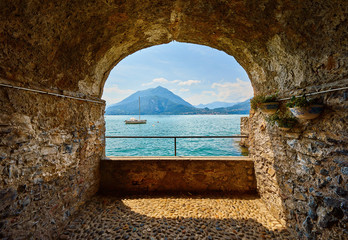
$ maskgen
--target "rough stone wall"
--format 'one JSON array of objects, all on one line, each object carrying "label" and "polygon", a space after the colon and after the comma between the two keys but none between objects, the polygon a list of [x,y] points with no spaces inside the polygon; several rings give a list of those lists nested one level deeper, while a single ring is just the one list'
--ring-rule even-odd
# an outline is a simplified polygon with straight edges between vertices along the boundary
[{"label": "rough stone wall", "polygon": [[0,203],[0,238],[21,239],[48,239],[55,238],[68,219],[78,208],[82,204],[98,190],[99,184],[99,161],[104,151],[104,121],[103,117],[104,105],[51,96],[6,88],[0,88]]},{"label": "rough stone wall", "polygon": [[132,193],[167,192],[171,193],[180,192],[200,193],[209,192],[223,192],[252,193],[256,193],[256,182],[253,161],[243,157],[227,160],[217,158],[212,160],[208,158],[194,159],[187,159],[181,157],[175,158],[157,160],[156,158],[138,159],[119,159],[114,156],[111,160],[101,160],[101,181],[100,192]]},{"label": "rough stone wall", "polygon": [[348,126],[348,107],[347,90],[338,92],[325,94],[320,97],[325,105],[325,111],[319,118],[312,120],[301,120],[297,127],[289,132],[280,131],[277,127],[267,124],[262,113],[258,111],[252,117],[251,127],[252,131],[251,148],[252,154],[255,161],[255,168],[259,193],[268,204],[273,213],[286,221],[287,225],[299,239],[305,238],[314,239],[343,239],[346,234],[348,215],[347,206],[348,180]]},{"label": "rough stone wall", "polygon": [[[249,117],[241,117],[240,122],[240,134],[242,135],[246,135],[248,136],[250,131],[249,130]],[[250,146],[248,138],[241,138],[239,145],[243,147],[248,148]]]}]

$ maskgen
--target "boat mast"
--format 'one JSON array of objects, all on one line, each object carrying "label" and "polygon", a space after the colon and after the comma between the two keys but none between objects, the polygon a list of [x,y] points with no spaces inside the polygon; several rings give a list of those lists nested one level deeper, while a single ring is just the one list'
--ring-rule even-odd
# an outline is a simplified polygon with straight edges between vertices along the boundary
[{"label": "boat mast", "polygon": [[140,95],[139,97],[139,121],[140,119]]}]

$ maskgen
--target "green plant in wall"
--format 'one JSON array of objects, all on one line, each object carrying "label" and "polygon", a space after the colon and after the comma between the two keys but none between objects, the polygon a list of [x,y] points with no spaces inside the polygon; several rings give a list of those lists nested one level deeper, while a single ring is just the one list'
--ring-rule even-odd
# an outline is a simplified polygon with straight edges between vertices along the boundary
[{"label": "green plant in wall", "polygon": [[274,95],[267,95],[269,96],[261,95],[257,95],[253,98],[250,100],[251,106],[255,111],[257,108],[261,109],[261,111],[267,114],[274,114],[277,110],[279,107],[279,103],[277,100],[277,94],[272,94]]},{"label": "green plant in wall", "polygon": [[319,116],[325,107],[321,104],[316,103],[316,100],[308,100],[305,95],[304,95],[300,97],[295,97],[294,95],[286,105],[290,110],[293,115],[297,118],[304,119],[313,119]]},{"label": "green plant in wall", "polygon": [[305,107],[309,106],[314,103],[314,100],[308,100],[305,95],[298,97],[292,96],[292,97],[289,102],[287,102],[286,106],[290,108],[299,107]]},{"label": "green plant in wall", "polygon": [[278,126],[281,130],[285,131],[289,131],[290,130],[296,126],[298,122],[289,112],[283,113],[279,111],[276,112],[276,113],[266,118],[266,119],[269,124]]}]

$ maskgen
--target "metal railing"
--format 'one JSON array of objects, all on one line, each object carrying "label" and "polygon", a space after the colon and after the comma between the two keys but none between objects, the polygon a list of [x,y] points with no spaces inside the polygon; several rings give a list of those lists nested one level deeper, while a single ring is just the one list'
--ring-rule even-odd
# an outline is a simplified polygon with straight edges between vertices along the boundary
[{"label": "metal railing", "polygon": [[177,138],[248,138],[248,136],[246,135],[234,135],[230,136],[105,136],[105,138],[166,138],[166,139],[170,138],[174,139],[174,154],[176,157],[177,153]]}]

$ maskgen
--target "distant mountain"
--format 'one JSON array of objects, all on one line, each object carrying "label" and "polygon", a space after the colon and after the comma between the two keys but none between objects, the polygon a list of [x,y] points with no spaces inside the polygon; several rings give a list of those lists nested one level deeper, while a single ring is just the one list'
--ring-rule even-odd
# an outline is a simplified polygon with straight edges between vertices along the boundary
[{"label": "distant mountain", "polygon": [[188,113],[195,114],[196,110],[192,105],[173,93],[167,89],[160,86],[156,88],[152,88],[145,90],[136,92],[122,101],[113,105],[109,106],[106,110],[106,115],[125,115],[138,114],[139,110],[139,96],[140,98],[140,104],[141,114],[177,114]]},{"label": "distant mountain", "polygon": [[139,112],[139,96],[140,98],[140,106],[142,115],[154,115],[158,114],[175,115],[202,114],[248,114],[250,109],[250,100],[240,103],[238,103],[230,107],[225,107],[210,109],[206,107],[204,108],[197,108],[193,106],[189,103],[184,100],[167,89],[160,86],[156,88],[152,88],[134,93],[120,102],[112,105],[106,108],[105,115],[137,115]]},{"label": "distant mountain", "polygon": [[230,107],[234,105],[235,104],[237,103],[231,103],[225,102],[215,101],[217,102],[213,102],[208,104],[203,104],[195,105],[195,107],[200,108],[207,108],[211,109],[225,107]]},{"label": "distant mountain", "polygon": [[250,110],[250,99],[247,100],[243,102],[238,103],[230,107],[224,108],[216,108],[212,110],[215,114],[249,114]]},{"label": "distant mountain", "polygon": [[243,110],[247,110],[249,114],[250,108],[251,110],[250,103],[250,99],[249,99],[247,100],[246,101],[235,104],[231,107],[228,107],[228,109]]}]

